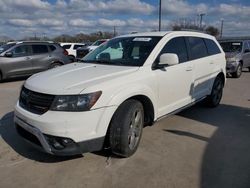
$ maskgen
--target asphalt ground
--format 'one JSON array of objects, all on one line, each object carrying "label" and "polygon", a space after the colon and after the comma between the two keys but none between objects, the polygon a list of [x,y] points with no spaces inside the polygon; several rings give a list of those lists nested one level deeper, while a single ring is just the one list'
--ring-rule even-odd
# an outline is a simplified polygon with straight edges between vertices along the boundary
[{"label": "asphalt ground", "polygon": [[220,106],[213,109],[207,108],[201,105],[196,105],[177,114],[164,119],[158,122],[154,126],[144,128],[141,142],[137,152],[132,157],[124,159],[118,158],[105,151],[92,153],[87,153],[82,156],[66,157],[56,157],[38,151],[18,136],[14,128],[13,117],[13,109],[18,97],[20,88],[24,81],[20,80],[11,81],[0,83],[0,187],[4,188],[13,187],[37,188],[52,187],[68,188],[87,187],[99,187],[108,188],[112,187],[137,188],[157,187],[172,188],[250,188],[250,73],[245,71],[240,79],[228,78],[226,84],[222,101]]}]

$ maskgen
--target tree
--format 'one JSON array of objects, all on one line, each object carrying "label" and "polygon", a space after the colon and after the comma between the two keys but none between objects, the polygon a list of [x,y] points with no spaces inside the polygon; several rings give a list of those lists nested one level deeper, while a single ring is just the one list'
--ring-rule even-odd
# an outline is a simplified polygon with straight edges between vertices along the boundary
[{"label": "tree", "polygon": [[208,26],[205,31],[207,31],[205,32],[216,37],[219,36],[220,32],[218,28],[212,26]]}]

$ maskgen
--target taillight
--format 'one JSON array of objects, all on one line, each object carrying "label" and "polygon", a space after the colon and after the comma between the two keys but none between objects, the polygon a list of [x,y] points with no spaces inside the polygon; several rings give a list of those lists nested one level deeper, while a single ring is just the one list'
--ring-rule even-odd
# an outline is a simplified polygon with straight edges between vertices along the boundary
[{"label": "taillight", "polygon": [[68,55],[68,51],[64,49],[63,54],[67,56]]}]

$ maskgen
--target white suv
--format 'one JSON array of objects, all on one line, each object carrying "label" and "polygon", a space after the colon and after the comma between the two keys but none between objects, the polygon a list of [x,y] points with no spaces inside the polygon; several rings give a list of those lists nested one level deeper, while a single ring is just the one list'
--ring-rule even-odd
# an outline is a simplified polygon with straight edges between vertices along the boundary
[{"label": "white suv", "polygon": [[139,144],[144,126],[151,125],[156,121],[165,116],[179,111],[205,98],[207,106],[216,107],[220,102],[225,82],[226,66],[225,55],[215,38],[206,34],[191,32],[154,32],[152,33],[132,34],[114,38],[90,53],[81,62],[71,64],[34,75],[25,82],[15,109],[15,122],[18,133],[32,143],[47,152],[56,155],[70,155],[99,150],[105,146],[110,148],[112,152],[120,156],[129,157],[135,152]]},{"label": "white suv", "polygon": [[76,57],[76,50],[79,48],[86,46],[86,44],[82,43],[60,43],[60,44],[62,47],[63,49],[64,47],[65,51],[66,49],[70,57],[72,57],[72,59],[75,59]]}]

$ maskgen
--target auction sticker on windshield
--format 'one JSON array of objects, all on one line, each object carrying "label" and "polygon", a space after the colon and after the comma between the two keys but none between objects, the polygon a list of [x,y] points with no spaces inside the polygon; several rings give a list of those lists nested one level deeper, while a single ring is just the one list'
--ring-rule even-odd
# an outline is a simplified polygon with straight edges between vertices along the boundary
[{"label": "auction sticker on windshield", "polygon": [[148,42],[152,40],[152,38],[134,38],[133,41],[142,42]]}]

